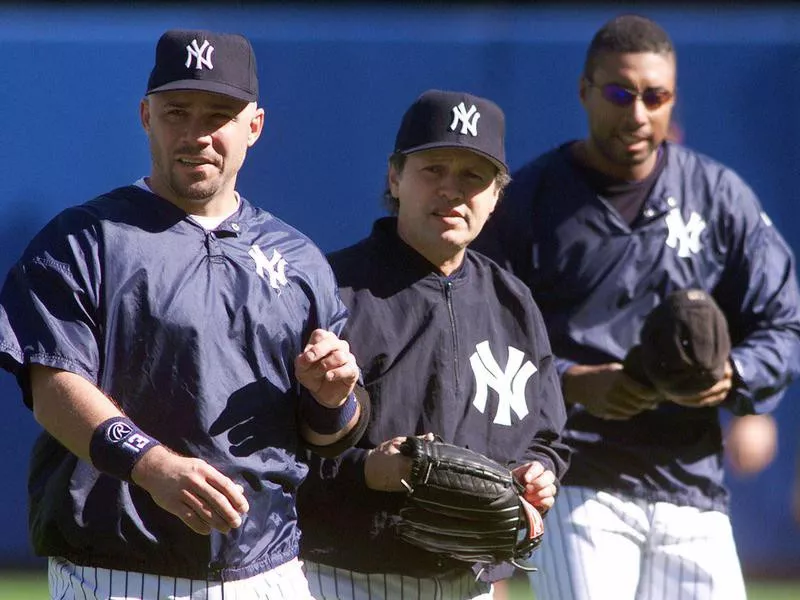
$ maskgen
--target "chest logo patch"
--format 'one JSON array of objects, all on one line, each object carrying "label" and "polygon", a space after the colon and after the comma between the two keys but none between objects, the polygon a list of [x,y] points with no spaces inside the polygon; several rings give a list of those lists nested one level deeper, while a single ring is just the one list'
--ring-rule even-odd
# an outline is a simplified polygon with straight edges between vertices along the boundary
[{"label": "chest logo patch", "polygon": [[259,246],[253,243],[248,253],[254,260],[257,275],[263,279],[268,279],[271,287],[276,290],[280,290],[281,287],[287,285],[288,281],[285,274],[287,263],[277,249],[273,249],[272,257],[268,259]]},{"label": "chest logo patch", "polygon": [[476,345],[476,352],[471,355],[470,364],[475,377],[476,389],[473,405],[483,414],[486,410],[488,391],[490,387],[497,392],[499,399],[497,410],[493,422],[498,425],[511,426],[511,411],[515,413],[519,419],[525,418],[529,411],[526,403],[525,390],[528,379],[538,370],[529,360],[524,362],[524,353],[512,346],[508,346],[508,358],[505,370],[502,370],[492,354],[488,341],[484,341]]},{"label": "chest logo patch", "polygon": [[667,215],[665,219],[668,229],[668,236],[666,241],[666,245],[671,248],[677,248],[677,255],[682,258],[688,257],[692,254],[697,254],[701,249],[700,236],[706,227],[706,223],[696,212],[692,212],[688,222],[684,222],[679,208],[673,208]]}]

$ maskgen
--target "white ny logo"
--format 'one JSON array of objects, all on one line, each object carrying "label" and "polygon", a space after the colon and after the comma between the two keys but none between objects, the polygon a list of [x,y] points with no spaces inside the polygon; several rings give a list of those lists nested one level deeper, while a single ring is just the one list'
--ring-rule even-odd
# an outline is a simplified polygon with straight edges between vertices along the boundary
[{"label": "white ny logo", "polygon": [[287,265],[286,261],[276,249],[273,249],[273,253],[271,259],[267,259],[258,245],[253,244],[248,253],[252,257],[256,264],[256,273],[263,279],[266,272],[269,277],[269,282],[271,287],[277,290],[282,286],[287,285],[288,281],[285,275],[285,270]]},{"label": "white ny logo", "polygon": [[695,211],[691,213],[688,223],[684,223],[679,208],[673,208],[668,214],[665,219],[668,229],[668,237],[666,241],[666,245],[671,248],[678,248],[678,256],[682,258],[688,257],[693,253],[697,253],[701,250],[700,241],[700,235],[706,227],[706,223],[702,219]]},{"label": "white ny logo", "polygon": [[490,386],[498,393],[499,401],[497,410],[493,423],[501,425],[511,426],[511,410],[522,420],[528,413],[525,395],[525,388],[528,380],[538,369],[528,360],[523,365],[524,353],[512,346],[508,346],[508,359],[505,371],[501,369],[492,355],[488,341],[484,341],[476,345],[476,351],[470,358],[470,362],[476,381],[476,393],[472,403],[481,413],[485,413],[488,391]]},{"label": "white ny logo", "polygon": [[465,105],[462,101],[459,105],[452,108],[453,116],[453,120],[450,126],[450,130],[455,131],[459,122],[461,122],[461,134],[465,134],[469,133],[473,136],[477,136],[477,122],[481,115],[473,104],[467,112]]},{"label": "white ny logo", "polygon": [[215,48],[206,40],[204,40],[203,44],[200,48],[196,39],[193,39],[190,45],[186,45],[187,53],[187,57],[185,65],[188,69],[190,67],[193,56],[196,60],[196,69],[201,70],[205,66],[210,69],[214,68],[210,58]]}]

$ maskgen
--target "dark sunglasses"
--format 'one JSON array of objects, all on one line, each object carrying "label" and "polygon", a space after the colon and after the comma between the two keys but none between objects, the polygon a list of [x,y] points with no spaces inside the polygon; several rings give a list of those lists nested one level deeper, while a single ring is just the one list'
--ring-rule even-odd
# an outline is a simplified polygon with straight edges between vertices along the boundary
[{"label": "dark sunglasses", "polygon": [[641,98],[645,106],[650,110],[655,110],[670,101],[674,95],[671,91],[661,88],[648,88],[641,92],[636,92],[614,83],[597,86],[591,80],[587,79],[587,81],[591,86],[598,87],[601,91],[603,98],[615,106],[624,107],[630,106],[637,98]]}]

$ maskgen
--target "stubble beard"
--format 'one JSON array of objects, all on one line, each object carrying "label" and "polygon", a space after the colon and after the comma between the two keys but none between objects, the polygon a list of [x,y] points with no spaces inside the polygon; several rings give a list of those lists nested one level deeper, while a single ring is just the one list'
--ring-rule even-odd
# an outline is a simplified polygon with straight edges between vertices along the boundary
[{"label": "stubble beard", "polygon": [[179,199],[194,204],[204,204],[218,193],[222,186],[220,181],[201,180],[188,184],[178,176],[172,173],[169,180],[169,184],[171,192]]}]

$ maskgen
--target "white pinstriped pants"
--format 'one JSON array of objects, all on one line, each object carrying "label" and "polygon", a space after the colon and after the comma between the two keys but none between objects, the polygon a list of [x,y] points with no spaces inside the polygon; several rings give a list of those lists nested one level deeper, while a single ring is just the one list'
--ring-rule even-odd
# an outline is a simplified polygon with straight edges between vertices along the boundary
[{"label": "white pinstriped pants", "polygon": [[470,572],[456,576],[419,579],[402,575],[377,573],[367,574],[333,567],[309,561],[304,561],[309,588],[315,600],[493,600],[491,584],[475,580],[475,575]]},{"label": "white pinstriped pants", "polygon": [[312,600],[302,569],[302,564],[298,559],[294,559],[271,570],[246,579],[222,582],[169,577],[130,571],[123,571],[76,565],[62,558],[52,556],[48,562],[48,572],[50,596],[52,600]]},{"label": "white pinstriped pants", "polygon": [[729,518],[723,513],[659,502],[655,503],[580,487],[563,487],[546,520],[546,534],[541,548],[537,551],[539,571],[528,575],[538,600],[746,600],[746,593]]}]

